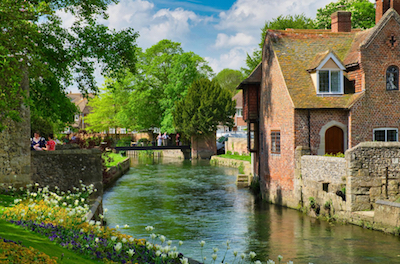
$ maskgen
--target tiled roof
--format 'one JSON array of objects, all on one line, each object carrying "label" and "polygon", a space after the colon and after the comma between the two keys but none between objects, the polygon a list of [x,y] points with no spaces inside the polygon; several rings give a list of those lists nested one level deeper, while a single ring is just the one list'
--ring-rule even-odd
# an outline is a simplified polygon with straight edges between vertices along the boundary
[{"label": "tiled roof", "polygon": [[245,85],[252,84],[259,84],[261,83],[262,73],[262,63],[259,63],[258,65],[249,76],[249,77],[242,81],[236,89],[243,89]]},{"label": "tiled roof", "polygon": [[[75,104],[78,108],[81,113],[88,114],[90,110],[87,106],[88,102],[87,98],[82,96],[82,94],[80,93],[69,93],[65,95],[69,98],[70,98],[71,102]],[[94,95],[92,94],[87,95],[90,97],[94,97]]]},{"label": "tiled roof", "polygon": [[[286,84],[288,90],[294,104],[295,108],[305,109],[310,108],[348,108],[361,94],[350,94],[331,96],[323,96],[317,95],[311,76],[306,69],[312,69],[319,62],[331,51],[346,65],[347,61],[347,56],[350,54],[357,58],[357,48],[352,46],[355,40],[360,40],[364,36],[364,32],[358,30],[347,33],[334,33],[329,30],[292,30],[269,30],[267,35],[279,62]],[[357,59],[351,59],[350,62],[357,61]]]},{"label": "tiled roof", "polygon": [[236,100],[236,108],[242,108],[243,106],[243,90],[239,90],[239,91],[232,99],[232,100]]}]

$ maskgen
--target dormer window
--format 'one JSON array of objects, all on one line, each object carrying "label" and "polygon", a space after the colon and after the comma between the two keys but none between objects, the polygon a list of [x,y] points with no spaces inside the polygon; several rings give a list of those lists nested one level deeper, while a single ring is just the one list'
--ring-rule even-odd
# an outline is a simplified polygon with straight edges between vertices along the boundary
[{"label": "dormer window", "polygon": [[322,95],[329,95],[344,94],[344,79],[343,72],[345,68],[339,59],[335,55],[333,52],[327,51],[326,52],[318,54],[317,55],[308,71],[311,75],[311,77],[314,83],[317,94]]},{"label": "dormer window", "polygon": [[337,94],[342,94],[343,92],[343,75],[342,71],[338,70],[319,70],[318,73],[319,88],[318,93]]}]

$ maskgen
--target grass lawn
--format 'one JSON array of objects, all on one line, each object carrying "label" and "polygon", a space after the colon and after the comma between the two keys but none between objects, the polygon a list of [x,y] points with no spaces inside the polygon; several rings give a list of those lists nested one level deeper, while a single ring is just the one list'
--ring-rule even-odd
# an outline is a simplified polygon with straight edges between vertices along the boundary
[{"label": "grass lawn", "polygon": [[117,164],[119,163],[126,159],[127,158],[122,156],[119,154],[110,152],[106,152],[102,155],[106,162],[106,167],[111,167],[119,165]]},{"label": "grass lawn", "polygon": [[221,155],[218,155],[218,157],[233,159],[246,161],[251,162],[251,156],[234,155],[225,154]]},{"label": "grass lawn", "polygon": [[[52,257],[57,257],[57,263],[73,264],[80,263],[104,263],[101,261],[97,261],[86,258],[85,256],[79,255],[60,246],[52,242],[44,236],[27,231],[20,227],[7,222],[7,221],[0,219],[0,237],[12,240],[16,242],[21,241],[24,246],[28,247],[30,246]],[[64,256],[62,261],[61,259],[62,253]]]}]

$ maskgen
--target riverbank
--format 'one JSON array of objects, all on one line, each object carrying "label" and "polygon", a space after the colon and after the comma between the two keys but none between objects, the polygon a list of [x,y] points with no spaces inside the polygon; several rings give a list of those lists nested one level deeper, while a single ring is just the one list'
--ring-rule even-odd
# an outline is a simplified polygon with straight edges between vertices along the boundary
[{"label": "riverbank", "polygon": [[227,156],[222,157],[220,156],[212,156],[210,160],[210,164],[216,166],[223,166],[228,167],[235,168],[239,169],[239,174],[251,175],[252,173],[251,174],[252,169],[250,161],[248,161],[241,159],[228,158]]}]

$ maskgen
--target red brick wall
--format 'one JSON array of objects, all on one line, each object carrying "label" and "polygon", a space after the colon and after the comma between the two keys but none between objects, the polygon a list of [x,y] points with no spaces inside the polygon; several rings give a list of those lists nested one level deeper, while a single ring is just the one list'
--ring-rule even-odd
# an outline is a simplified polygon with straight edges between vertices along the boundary
[{"label": "red brick wall", "polygon": [[[294,109],[276,58],[272,50],[268,50],[264,55],[263,61],[260,109],[260,178],[261,188],[264,198],[275,203],[282,204],[293,207],[297,205],[292,198],[294,184],[293,180],[294,176]],[[281,137],[281,154],[270,154],[271,142],[271,130],[279,130]],[[264,46],[264,52],[268,48]]]},{"label": "red brick wall", "polygon": [[360,67],[359,69],[352,71],[348,72],[347,76],[350,81],[354,81],[355,91],[357,93],[363,91],[365,86],[364,83],[364,76],[363,71]]},{"label": "red brick wall", "polygon": [[235,121],[235,126],[247,126],[247,124],[244,120],[243,117],[239,117],[235,115],[234,119]]},{"label": "red brick wall", "polygon": [[[361,48],[361,59],[362,67],[365,73],[365,91],[364,95],[351,109],[350,117],[352,121],[351,127],[349,129],[351,136],[351,146],[354,146],[363,141],[373,141],[373,129],[382,127],[399,128],[400,114],[400,94],[399,90],[391,91],[386,91],[386,71],[389,66],[394,65],[400,68],[400,51],[399,46],[392,48],[389,42],[392,35],[396,36],[400,36],[400,27],[396,21],[392,18],[388,23],[369,45]],[[398,43],[400,39],[396,39]]]},{"label": "red brick wall", "polygon": [[341,11],[337,11],[331,15],[331,24],[332,32],[351,32],[351,12]]},{"label": "red brick wall", "polygon": [[[311,155],[317,155],[318,148],[320,147],[320,132],[323,126],[332,121],[338,122],[346,126],[348,125],[347,121],[348,115],[347,111],[343,110],[331,110],[295,110],[295,146],[309,146],[309,136],[308,115],[308,111],[310,116],[310,127]],[[345,130],[344,133],[348,133]]]},{"label": "red brick wall", "polygon": [[258,117],[259,90],[259,85],[249,84],[243,91],[243,116],[244,120],[255,119],[259,118]]}]

